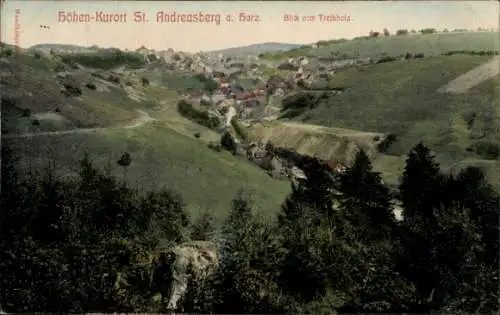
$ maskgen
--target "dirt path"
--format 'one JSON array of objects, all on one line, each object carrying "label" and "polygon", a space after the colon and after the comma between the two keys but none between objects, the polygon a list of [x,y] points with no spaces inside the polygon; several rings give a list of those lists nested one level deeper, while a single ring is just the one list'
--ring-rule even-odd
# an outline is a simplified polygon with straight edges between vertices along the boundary
[{"label": "dirt path", "polygon": [[141,116],[126,125],[122,126],[110,127],[88,128],[83,128],[77,129],[56,131],[44,132],[36,132],[13,135],[15,134],[3,135],[2,134],[2,138],[6,139],[13,138],[26,138],[38,136],[49,136],[58,135],[86,133],[91,133],[110,130],[133,129],[141,126],[147,123],[156,119],[152,117],[146,112],[142,110],[137,110]]},{"label": "dirt path", "polygon": [[455,79],[444,86],[438,89],[438,92],[445,93],[463,93],[477,85],[500,74],[500,56],[494,56],[493,59],[460,76]]}]

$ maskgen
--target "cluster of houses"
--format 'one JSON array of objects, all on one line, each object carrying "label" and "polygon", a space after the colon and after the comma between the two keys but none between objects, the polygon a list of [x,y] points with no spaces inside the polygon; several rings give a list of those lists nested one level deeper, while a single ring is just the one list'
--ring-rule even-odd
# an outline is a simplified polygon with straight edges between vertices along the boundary
[{"label": "cluster of houses", "polygon": [[189,94],[188,98],[192,100],[196,100],[208,102],[215,104],[218,109],[225,110],[232,106],[236,108],[241,116],[244,116],[256,108],[260,106],[266,94],[266,88],[264,85],[255,87],[248,91],[239,84],[230,81],[224,77],[212,77],[219,83],[219,87],[211,96],[206,92],[196,92]]}]

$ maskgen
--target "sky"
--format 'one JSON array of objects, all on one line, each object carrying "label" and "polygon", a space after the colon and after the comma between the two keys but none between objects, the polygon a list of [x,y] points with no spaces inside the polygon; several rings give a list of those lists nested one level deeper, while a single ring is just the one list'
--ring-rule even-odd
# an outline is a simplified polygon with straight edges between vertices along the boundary
[{"label": "sky", "polygon": [[[207,51],[267,42],[276,42],[306,44],[328,39],[345,38],[367,35],[371,30],[380,31],[386,28],[391,32],[403,28],[416,30],[428,27],[443,29],[467,28],[472,30],[478,27],[499,28],[499,3],[495,1],[431,1],[337,2],[295,1],[291,2],[255,1],[201,1],[183,2],[165,1],[53,1],[5,0],[2,8],[1,41],[26,48],[39,43],[67,44],[84,46],[115,47],[125,49],[136,49],[142,46],[157,50],[175,49],[190,52]],[[212,21],[158,22],[157,15],[167,16],[173,14],[212,15]],[[260,17],[258,21],[239,21],[240,14]],[[343,17],[343,20],[327,21],[319,15]],[[297,15],[298,21],[283,21],[286,14]],[[67,15],[80,17],[81,22],[63,20]],[[107,15],[114,15],[116,21],[105,21]],[[135,16],[142,18],[143,14],[148,21],[134,21]],[[225,20],[228,14],[233,21]],[[216,24],[218,14],[221,20]]]}]

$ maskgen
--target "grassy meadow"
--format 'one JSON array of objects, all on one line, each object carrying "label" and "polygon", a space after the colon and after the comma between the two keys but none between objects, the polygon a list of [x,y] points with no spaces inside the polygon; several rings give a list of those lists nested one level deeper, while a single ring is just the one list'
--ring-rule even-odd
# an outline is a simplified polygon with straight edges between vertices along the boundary
[{"label": "grassy meadow", "polygon": [[[500,102],[497,95],[500,90],[500,76],[489,79],[461,94],[439,93],[438,89],[463,74],[491,60],[492,56],[484,56],[460,54],[447,56],[441,54],[453,51],[499,51],[499,33],[476,32],[471,33],[445,33],[360,39],[344,41],[335,41],[315,49],[305,47],[282,53],[264,54],[263,59],[276,60],[304,55],[319,57],[334,55],[340,58],[363,57],[379,58],[385,56],[423,53],[426,58],[403,60],[377,64],[367,67],[357,67],[340,70],[331,77],[328,85],[330,89],[345,88],[343,93],[331,96],[314,108],[293,119],[298,122],[370,132],[391,133],[396,135],[399,139],[386,154],[378,154],[373,162],[376,169],[382,172],[386,181],[396,183],[404,165],[404,156],[413,145],[422,140],[432,148],[443,168],[453,171],[467,165],[480,166],[486,170],[492,180],[499,186],[498,160],[487,159],[465,149],[479,141],[498,144],[500,140]],[[467,124],[472,116],[476,117],[472,127]]]},{"label": "grassy meadow", "polygon": [[[163,186],[180,193],[192,214],[196,216],[200,210],[212,210],[218,219],[222,219],[230,208],[230,202],[240,189],[244,189],[254,197],[256,210],[263,213],[274,213],[290,190],[290,182],[274,180],[255,166],[237,158],[226,152],[216,152],[210,149],[200,140],[177,133],[160,121],[136,129],[107,131],[84,135],[78,134],[5,140],[20,154],[22,165],[28,169],[42,169],[53,162],[59,174],[64,175],[77,174],[80,159],[88,152],[99,169],[112,169],[112,173],[137,187],[147,190]],[[133,162],[126,170],[115,164],[123,152],[130,152]]]},{"label": "grassy meadow", "polygon": [[[82,133],[3,139],[4,144],[11,146],[19,157],[21,167],[27,170],[39,171],[53,164],[60,176],[74,176],[85,153],[89,153],[99,169],[111,169],[113,174],[135,186],[147,190],[163,186],[180,193],[190,212],[195,216],[202,210],[212,211],[218,219],[223,219],[230,208],[230,202],[242,188],[253,196],[256,211],[266,214],[275,212],[291,189],[288,181],[275,181],[259,168],[226,152],[217,152],[208,148],[207,143],[220,140],[220,135],[180,116],[177,112],[176,107],[179,96],[177,92],[186,88],[201,89],[200,82],[186,74],[135,71],[121,75],[121,85],[105,81],[113,73],[103,69],[98,71],[99,75],[92,75],[96,70],[83,70],[67,69],[83,93],[79,96],[63,97],[55,77],[61,65],[57,60],[20,54],[17,60],[3,59],[2,68],[9,70],[22,69],[21,75],[6,82],[13,102],[2,101],[2,128],[5,135],[45,131],[59,131],[80,128],[125,126],[138,116],[137,109],[147,111],[156,121],[147,123],[137,128],[103,130],[91,133]],[[133,162],[126,171],[115,163],[124,152],[130,152]],[[143,87],[140,82],[141,77],[149,78],[152,84]],[[85,87],[88,82],[96,84],[97,90]],[[19,79],[22,83],[23,90],[18,89]],[[200,140],[194,137],[194,133],[200,133]],[[97,61],[93,59],[84,59],[92,63]],[[38,126],[32,123],[38,119]],[[24,112],[29,109],[29,116]]]}]

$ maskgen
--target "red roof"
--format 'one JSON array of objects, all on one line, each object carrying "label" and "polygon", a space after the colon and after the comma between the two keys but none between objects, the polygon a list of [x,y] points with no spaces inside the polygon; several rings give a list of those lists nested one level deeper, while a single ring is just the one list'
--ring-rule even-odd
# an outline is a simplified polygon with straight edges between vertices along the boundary
[{"label": "red roof", "polygon": [[243,93],[236,96],[236,99],[239,100],[247,100],[254,97],[255,96],[251,94],[253,93],[250,93],[246,92],[248,93]]}]

